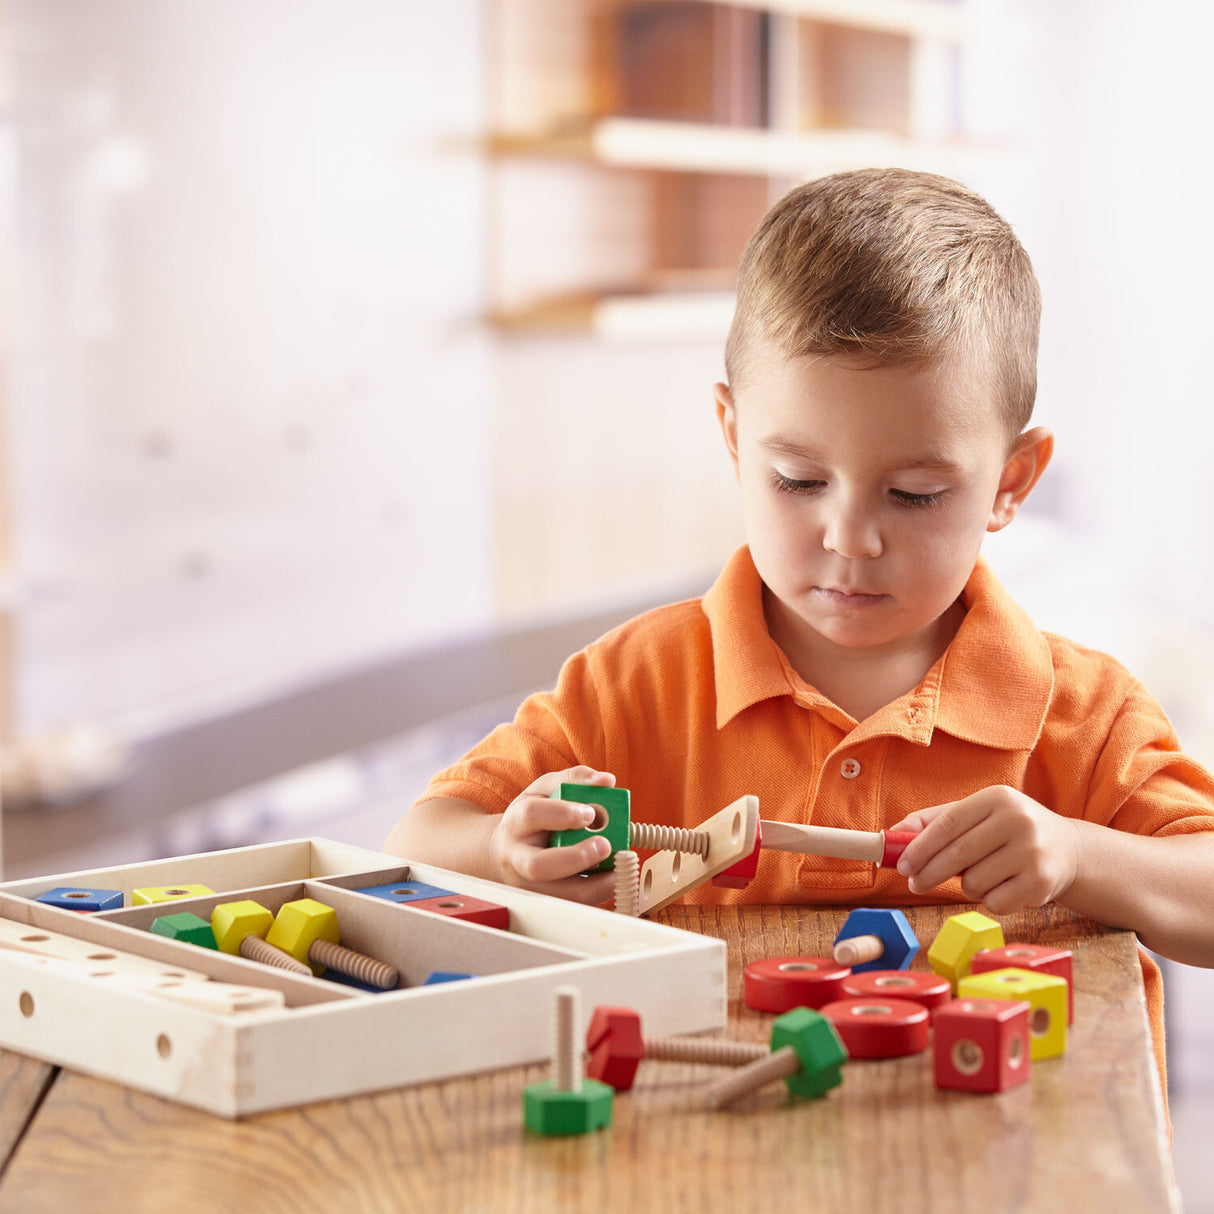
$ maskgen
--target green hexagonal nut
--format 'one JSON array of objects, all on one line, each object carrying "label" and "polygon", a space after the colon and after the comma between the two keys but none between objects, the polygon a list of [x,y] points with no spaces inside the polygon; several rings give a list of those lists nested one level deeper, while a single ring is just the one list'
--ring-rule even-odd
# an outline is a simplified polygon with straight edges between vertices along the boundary
[{"label": "green hexagonal nut", "polygon": [[212,949],[218,948],[211,924],[197,915],[190,912],[181,912],[176,914],[158,917],[151,926],[151,932],[165,937]]},{"label": "green hexagonal nut", "polygon": [[609,1126],[611,1122],[614,1091],[609,1085],[592,1079],[584,1079],[578,1091],[555,1090],[550,1080],[529,1086],[523,1091],[524,1125],[535,1133],[547,1136],[584,1134]]},{"label": "green hexagonal nut", "polygon": [[628,789],[571,783],[562,783],[550,794],[550,798],[598,806],[602,809],[605,821],[592,827],[553,831],[550,838],[549,846],[566,846],[575,844],[594,835],[603,835],[608,839],[611,849],[607,857],[590,871],[609,871],[614,869],[614,858],[617,851],[628,849],[630,840],[630,795]]},{"label": "green hexagonal nut", "polygon": [[799,1008],[778,1017],[772,1024],[771,1047],[773,1052],[786,1046],[793,1047],[801,1063],[801,1070],[784,1081],[794,1095],[804,1098],[819,1098],[842,1082],[842,1067],[848,1058],[848,1052],[832,1022],[818,1011],[810,1008]]}]

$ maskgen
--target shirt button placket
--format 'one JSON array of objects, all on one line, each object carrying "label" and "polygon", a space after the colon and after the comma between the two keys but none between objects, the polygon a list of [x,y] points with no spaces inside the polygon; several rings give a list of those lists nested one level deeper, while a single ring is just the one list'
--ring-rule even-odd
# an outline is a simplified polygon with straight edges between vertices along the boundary
[{"label": "shirt button placket", "polygon": [[857,759],[849,757],[843,760],[840,766],[840,772],[843,778],[850,780],[856,779],[862,773],[862,765]]}]

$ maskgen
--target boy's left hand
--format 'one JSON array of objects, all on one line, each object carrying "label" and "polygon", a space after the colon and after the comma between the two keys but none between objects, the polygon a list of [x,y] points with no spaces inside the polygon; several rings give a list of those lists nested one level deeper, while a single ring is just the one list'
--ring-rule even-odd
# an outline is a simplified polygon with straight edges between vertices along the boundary
[{"label": "boy's left hand", "polygon": [[910,892],[921,895],[951,877],[960,876],[962,892],[972,900],[982,902],[992,913],[1007,914],[1026,907],[1040,906],[1063,895],[1072,885],[1078,869],[1080,845],[1078,830],[1070,819],[1054,814],[1023,793],[1006,786],[991,786],[960,800],[914,812],[889,829],[920,833],[906,848],[898,862],[898,871],[909,878]]}]

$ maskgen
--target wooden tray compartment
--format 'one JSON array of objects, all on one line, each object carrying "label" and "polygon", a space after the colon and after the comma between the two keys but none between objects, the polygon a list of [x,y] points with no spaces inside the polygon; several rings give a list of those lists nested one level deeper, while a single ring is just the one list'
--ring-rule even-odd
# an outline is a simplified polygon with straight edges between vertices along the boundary
[{"label": "wooden tray compartment", "polygon": [[[552,995],[557,985],[572,984],[581,988],[584,1016],[599,1002],[636,1007],[654,1035],[721,1028],[726,1020],[726,949],[721,941],[325,840],[307,839],[0,885],[0,916],[211,975],[217,981],[282,990],[287,1008],[227,1014],[201,1010],[140,990],[118,988],[59,969],[37,969],[24,955],[0,949],[0,1045],[229,1117],[543,1060],[549,1056]],[[305,978],[154,935],[146,929],[164,904],[82,916],[31,901],[48,888],[71,885],[130,889],[177,884],[207,884],[215,894],[170,905],[206,914],[214,903],[248,895],[276,908],[291,897],[311,896],[335,906],[346,942],[400,966],[406,981],[421,982],[432,968],[461,969],[484,975],[474,981],[419,986],[373,995],[334,983]],[[470,924],[352,892],[358,887],[410,877],[509,907],[511,932]]]}]

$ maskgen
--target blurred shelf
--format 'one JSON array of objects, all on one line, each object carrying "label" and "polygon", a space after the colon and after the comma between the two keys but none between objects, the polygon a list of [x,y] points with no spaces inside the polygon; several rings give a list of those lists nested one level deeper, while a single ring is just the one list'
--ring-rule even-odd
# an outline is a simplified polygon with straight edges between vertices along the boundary
[{"label": "blurred shelf", "polygon": [[568,125],[550,133],[496,134],[489,141],[495,155],[580,158],[611,167],[668,171],[806,177],[871,166],[927,167],[941,172],[983,159],[1007,157],[1007,150],[960,140],[917,140],[878,130],[851,129],[798,132],[697,123],[608,116]]},{"label": "blurred shelf", "polygon": [[965,12],[959,0],[712,0],[714,2],[840,25],[853,28],[957,42],[963,39],[965,28]]},{"label": "blurred shelf", "polygon": [[561,298],[493,314],[494,326],[506,333],[539,333],[583,335],[617,341],[722,340],[728,331],[733,316],[734,296],[732,291],[671,292],[588,295]]}]

